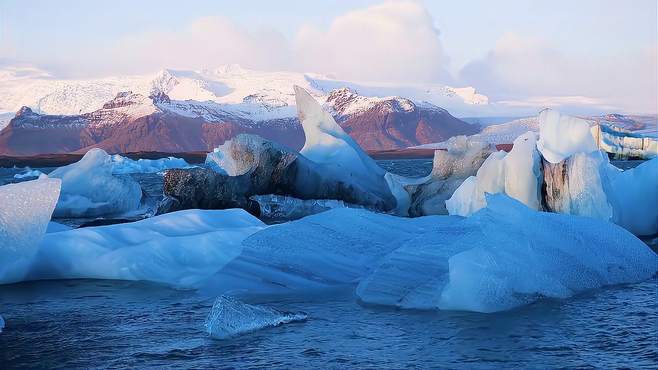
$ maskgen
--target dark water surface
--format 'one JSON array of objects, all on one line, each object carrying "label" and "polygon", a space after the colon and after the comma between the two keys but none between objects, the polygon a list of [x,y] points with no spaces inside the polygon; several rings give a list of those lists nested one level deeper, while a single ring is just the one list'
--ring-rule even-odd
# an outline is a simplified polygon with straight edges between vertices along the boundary
[{"label": "dark water surface", "polygon": [[[423,312],[358,305],[350,287],[320,297],[262,298],[255,303],[286,311],[304,311],[310,316],[307,321],[266,329],[234,339],[222,341],[210,339],[204,331],[203,324],[215,298],[192,291],[175,290],[149,283],[93,280],[34,282],[0,286],[0,312],[6,321],[6,327],[0,335],[0,369],[27,368],[279,368],[293,369],[302,368],[489,368],[498,369],[521,368],[658,368],[658,277],[645,282],[594,290],[567,300],[545,300],[513,311],[491,314],[459,312]],[[386,169],[408,176],[421,176],[430,172],[432,160],[378,161]],[[157,197],[162,185],[158,175],[139,175],[138,179],[148,193]],[[14,175],[0,170],[0,182],[9,180]]]}]

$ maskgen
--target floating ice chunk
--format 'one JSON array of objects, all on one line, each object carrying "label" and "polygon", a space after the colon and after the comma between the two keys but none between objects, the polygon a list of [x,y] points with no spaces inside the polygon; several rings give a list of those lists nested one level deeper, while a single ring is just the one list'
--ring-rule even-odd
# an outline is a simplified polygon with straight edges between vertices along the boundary
[{"label": "floating ice chunk", "polygon": [[204,325],[208,334],[215,339],[227,339],[240,335],[269,327],[273,327],[293,322],[305,321],[308,317],[306,313],[300,312],[283,312],[270,308],[243,303],[229,296],[221,296],[216,299]]},{"label": "floating ice chunk", "polygon": [[59,195],[61,181],[57,179],[41,179],[15,184],[0,186],[0,284],[4,284],[21,281],[25,276],[47,227]]},{"label": "floating ice chunk", "polygon": [[404,242],[381,261],[372,274],[364,278],[357,288],[357,295],[365,302],[390,305],[407,308],[465,310],[483,312],[491,312],[505,310],[533,302],[543,297],[566,298],[583,291],[608,285],[643,281],[658,272],[658,257],[641,241],[620,227],[597,219],[536,211],[529,209],[517,201],[502,194],[487,196],[487,207],[468,218],[452,219],[445,217],[434,217],[436,228],[432,232],[418,233],[417,237]]},{"label": "floating ice chunk", "polygon": [[241,253],[243,239],[265,227],[263,223],[243,210],[232,209],[219,211],[201,210],[188,210],[171,213],[131,223],[81,228],[46,235],[42,242],[33,267],[28,277],[30,280],[49,279],[87,278],[153,281],[179,287],[193,287],[200,281],[213,274]]},{"label": "floating ice chunk", "polygon": [[55,211],[55,217],[87,217],[117,215],[134,210],[139,207],[142,196],[142,190],[138,183],[128,176],[116,176],[112,174],[114,165],[110,156],[101,149],[90,149],[80,161],[57,169],[50,173],[49,177],[62,179],[61,195]]},{"label": "floating ice chunk", "polygon": [[171,157],[156,159],[139,159],[135,160],[116,154],[111,156],[112,166],[112,174],[119,174],[142,173],[156,173],[167,169],[176,168],[188,168],[193,167],[181,158]]},{"label": "floating ice chunk", "polygon": [[449,214],[453,215],[468,216],[486,206],[485,194],[504,193],[520,201],[527,206],[533,209],[539,209],[541,205],[541,185],[542,181],[541,158],[536,148],[536,134],[532,132],[527,132],[515,139],[513,149],[507,154],[501,151],[490,154],[478,171],[476,175],[469,178],[462,183],[445,203]]},{"label": "floating ice chunk", "polygon": [[610,181],[609,199],[613,206],[613,221],[637,235],[651,235],[658,234],[658,157],[641,164],[634,168],[622,172],[607,170]]},{"label": "floating ice chunk", "polygon": [[540,135],[537,145],[538,149],[546,160],[552,163],[558,163],[575,153],[581,152],[588,153],[597,150],[597,146],[591,132],[589,123],[582,119],[561,114],[555,110],[545,109],[539,113]]},{"label": "floating ice chunk", "polygon": [[38,170],[34,170],[29,167],[26,167],[24,172],[22,173],[15,174],[13,177],[16,179],[21,179],[33,177],[37,178],[44,173]]},{"label": "floating ice chunk", "polygon": [[5,322],[2,316],[0,314],[0,333],[2,333],[2,332],[5,327]]},{"label": "floating ice chunk", "polygon": [[205,164],[208,167],[221,174],[225,174],[231,176],[236,176],[238,172],[233,168],[229,166],[236,162],[232,161],[226,161],[224,152],[225,150],[226,143],[224,143],[206,155]]}]

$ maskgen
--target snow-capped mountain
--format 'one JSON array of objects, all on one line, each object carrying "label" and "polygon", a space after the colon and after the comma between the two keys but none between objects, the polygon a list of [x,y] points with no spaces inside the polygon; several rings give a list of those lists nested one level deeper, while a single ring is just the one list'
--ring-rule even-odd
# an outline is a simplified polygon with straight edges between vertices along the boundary
[{"label": "snow-capped mountain", "polygon": [[402,96],[417,102],[426,101],[450,110],[489,103],[487,97],[476,93],[472,87],[454,88],[436,84],[418,85],[377,85],[335,80],[318,74],[290,72],[270,72],[249,70],[236,65],[227,65],[211,70],[194,71],[176,70],[163,70],[155,74],[80,80],[67,80],[55,79],[46,72],[33,68],[7,68],[0,70],[0,112],[14,112],[26,105],[36,112],[44,114],[83,114],[99,109],[120,92],[128,91],[145,96],[163,93],[169,96],[172,100],[206,102],[231,105],[243,105],[234,108],[246,114],[261,114],[262,118],[269,119],[268,112],[280,116],[285,115],[294,116],[294,98],[293,85],[301,86],[322,102],[333,89],[347,87],[362,96],[370,97],[385,96]]},{"label": "snow-capped mountain", "polygon": [[[101,108],[88,113],[68,115],[43,114],[26,106],[22,107],[4,130],[0,131],[0,155],[32,155],[44,153],[84,152],[93,147],[99,147],[111,152],[130,152],[149,151],[172,152],[208,151],[240,133],[253,133],[298,149],[304,144],[304,135],[296,116],[296,108],[289,103],[286,93],[260,94],[268,100],[253,102],[255,93],[235,104],[222,103],[212,100],[174,100],[164,91],[169,91],[180,97],[189,86],[182,86],[169,77],[156,80],[148,90],[150,95],[132,92],[120,92],[112,99],[102,104]],[[479,128],[456,119],[445,110],[427,103],[417,104],[408,99],[394,96],[385,98],[365,97],[345,88],[315,97],[323,101],[325,108],[333,113],[337,121],[363,148],[371,150],[394,149],[443,140],[455,135],[476,133]],[[197,94],[201,89],[192,89]]]}]

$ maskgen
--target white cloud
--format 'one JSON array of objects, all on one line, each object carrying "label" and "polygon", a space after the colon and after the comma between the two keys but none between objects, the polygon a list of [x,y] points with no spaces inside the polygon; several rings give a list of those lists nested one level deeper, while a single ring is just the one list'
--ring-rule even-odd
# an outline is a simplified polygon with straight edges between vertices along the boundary
[{"label": "white cloud", "polygon": [[335,73],[338,77],[347,79],[395,82],[399,81],[412,82],[446,81],[450,78],[445,68],[447,61],[439,37],[439,31],[435,28],[433,18],[422,5],[414,1],[388,1],[381,4],[350,12],[336,18],[326,30],[320,30],[312,26],[305,26],[299,31],[294,44],[295,56],[300,68],[327,73]]},{"label": "white cloud", "polygon": [[499,40],[491,51],[482,58],[473,61],[465,66],[460,73],[462,83],[471,84],[495,99],[518,105],[524,102],[531,104],[545,102],[547,106],[565,104],[597,105],[606,110],[613,109],[632,112],[642,112],[655,113],[658,109],[658,85],[656,49],[630,51],[625,55],[618,55],[604,58],[583,54],[567,55],[545,41],[511,34],[506,34]]}]

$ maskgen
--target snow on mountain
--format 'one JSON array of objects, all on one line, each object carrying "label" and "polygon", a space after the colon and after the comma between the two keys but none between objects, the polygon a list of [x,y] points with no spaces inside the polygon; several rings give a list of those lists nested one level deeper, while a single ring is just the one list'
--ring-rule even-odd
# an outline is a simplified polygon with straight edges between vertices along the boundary
[{"label": "snow on mountain", "polygon": [[[480,133],[471,136],[469,137],[475,140],[493,144],[510,144],[518,137],[524,133],[529,131],[538,132],[539,128],[537,117],[527,117],[500,124],[492,125],[484,128]],[[447,140],[446,142],[434,143],[418,146],[415,148],[432,149],[447,149]]]},{"label": "snow on mountain", "polygon": [[238,65],[226,65],[212,70],[191,71],[166,69],[157,73],[138,76],[111,77],[81,80],[64,80],[54,78],[44,71],[28,67],[11,67],[0,69],[0,112],[15,112],[23,106],[28,106],[38,113],[47,114],[81,114],[91,112],[102,107],[104,103],[114,98],[119,92],[128,91],[147,96],[163,93],[169,96],[172,101],[195,101],[199,103],[213,102],[218,104],[238,106],[224,109],[239,115],[257,114],[279,116],[294,116],[295,110],[287,107],[295,105],[293,84],[307,89],[317,100],[324,101],[333,89],[347,87],[364,97],[401,96],[417,102],[426,101],[436,105],[459,110],[465,106],[486,105],[488,101],[487,97],[476,93],[472,87],[456,88],[436,84],[403,86],[367,84],[336,80],[321,75],[309,73],[257,71],[242,68]]}]

